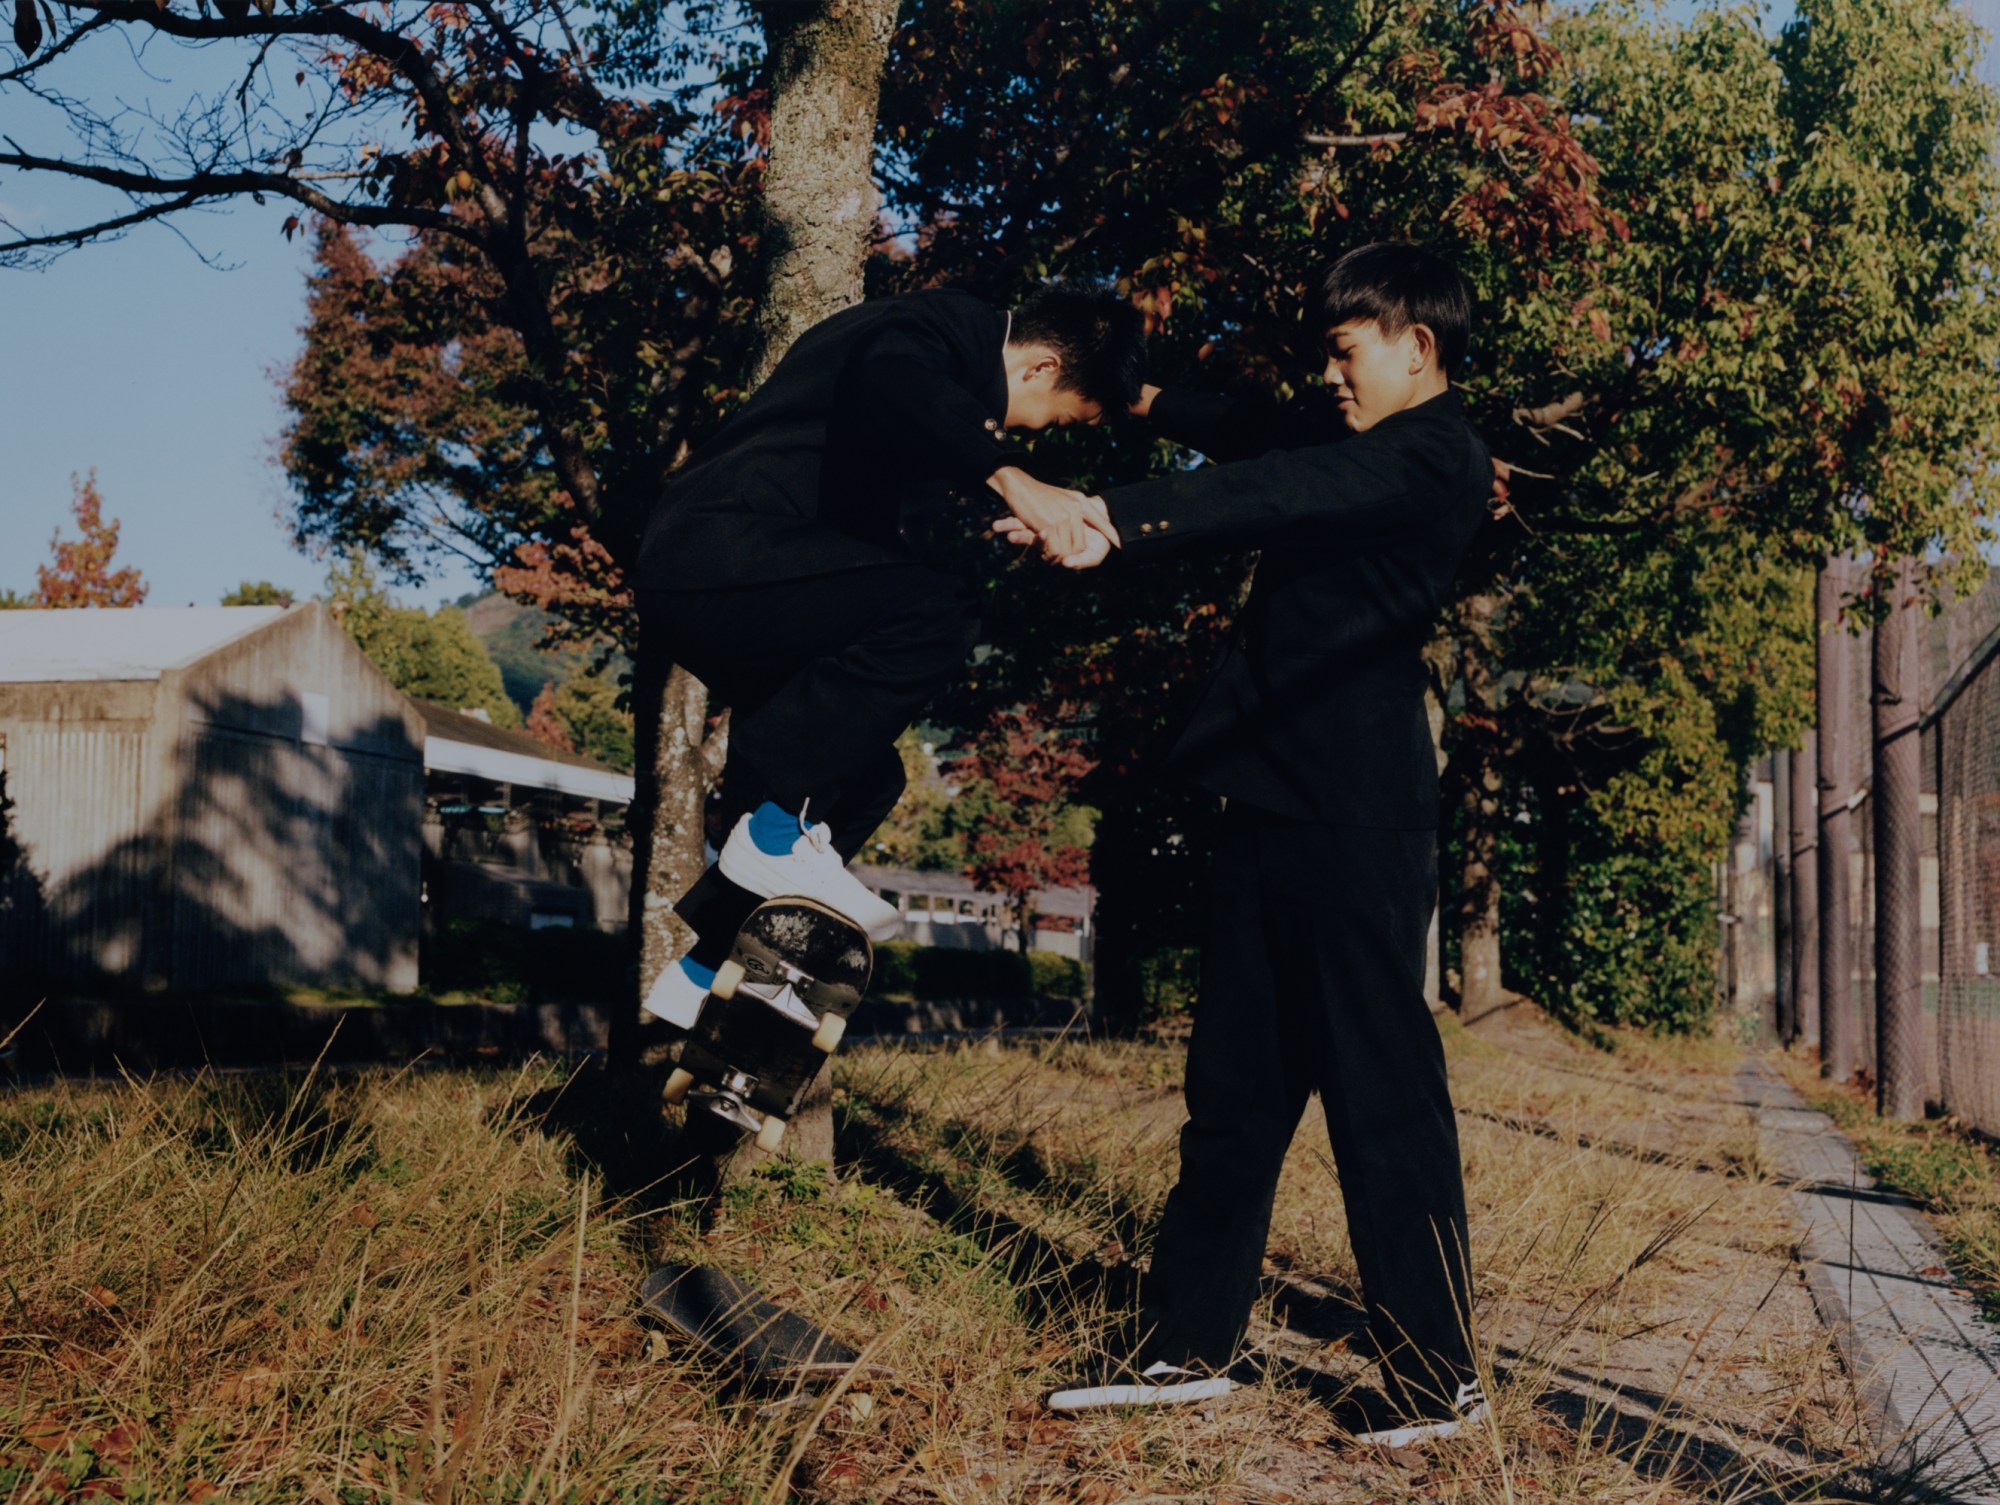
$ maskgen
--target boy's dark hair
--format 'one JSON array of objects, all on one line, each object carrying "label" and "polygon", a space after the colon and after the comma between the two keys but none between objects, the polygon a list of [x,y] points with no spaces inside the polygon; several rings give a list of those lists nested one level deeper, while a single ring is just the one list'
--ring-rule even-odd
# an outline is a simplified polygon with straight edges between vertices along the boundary
[{"label": "boy's dark hair", "polygon": [[1329,329],[1351,320],[1375,321],[1384,336],[1393,339],[1415,323],[1428,327],[1436,338],[1440,370],[1450,373],[1465,359],[1471,323],[1470,302],[1464,283],[1449,261],[1421,246],[1381,241],[1354,249],[1341,256],[1323,276],[1319,299],[1320,328]]},{"label": "boy's dark hair", "polygon": [[1014,310],[1008,340],[1015,345],[1042,344],[1054,350],[1062,363],[1057,389],[1075,391],[1113,412],[1122,411],[1138,400],[1145,369],[1146,339],[1143,316],[1130,302],[1103,285],[1057,280],[1042,284]]}]

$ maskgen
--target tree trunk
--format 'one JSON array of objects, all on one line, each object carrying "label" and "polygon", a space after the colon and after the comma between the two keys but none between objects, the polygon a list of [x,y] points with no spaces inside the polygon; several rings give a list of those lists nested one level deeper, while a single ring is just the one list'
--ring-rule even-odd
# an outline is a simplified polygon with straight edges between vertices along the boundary
[{"label": "tree trunk", "polygon": [[1873,788],[1878,1110],[1884,1117],[1914,1122],[1924,1117],[1926,1080],[1920,880],[1919,612],[1911,564],[1905,559],[1897,566],[1889,610],[1875,630],[1872,657]]},{"label": "tree trunk", "polygon": [[[881,81],[896,17],[897,0],[768,0],[760,9],[767,46],[772,131],[764,178],[766,278],[759,319],[761,351],[753,366],[752,387],[763,382],[801,332],[862,298],[862,265],[879,204],[872,177],[873,145]],[[662,799],[651,823],[652,861],[646,865],[645,897],[633,909],[644,921],[642,985],[685,946],[671,904],[700,871],[701,815],[706,781],[685,787],[670,782],[673,769],[700,766],[683,739],[689,708],[700,687],[681,674],[683,694],[664,686],[656,744]],[[791,1154],[832,1164],[834,1151],[830,1073],[823,1069],[791,1123],[788,1138]],[[715,1167],[715,1188],[765,1156],[746,1140]]]},{"label": "tree trunk", "polygon": [[1818,737],[1821,1039],[1821,1074],[1835,1081],[1845,1081],[1855,1068],[1855,1013],[1852,996],[1852,951],[1849,897],[1851,870],[1851,798],[1854,792],[1853,739],[1848,672],[1854,642],[1837,621],[1847,582],[1843,561],[1831,558],[1820,572],[1816,589],[1816,714]]},{"label": "tree trunk", "polygon": [[1770,1022],[1775,1038],[1781,1042],[1789,1038],[1795,1006],[1794,963],[1792,839],[1792,766],[1789,752],[1778,750],[1771,753],[1773,798],[1772,829],[1774,987]]},{"label": "tree trunk", "polygon": [[897,0],[766,0],[761,8],[767,48],[771,102],[771,140],[764,181],[767,281],[759,318],[763,346],[753,380],[762,382],[797,337],[813,324],[862,299],[862,264],[877,218],[879,199],[872,177],[873,145],[882,75],[898,9]]},{"label": "tree trunk", "polygon": [[1500,776],[1489,757],[1476,759],[1477,775],[1467,779],[1461,799],[1464,860],[1460,875],[1457,915],[1459,927],[1460,1012],[1468,1021],[1498,1008],[1506,999],[1501,980],[1500,887],[1495,867],[1498,840],[1497,819]]},{"label": "tree trunk", "polygon": [[1488,594],[1466,601],[1459,662],[1466,700],[1465,735],[1452,760],[1459,768],[1458,786],[1463,852],[1455,910],[1458,929],[1460,973],[1459,1011],[1469,1021],[1504,1004],[1500,931],[1500,883],[1497,869],[1500,776],[1499,688],[1491,670],[1491,633],[1499,600]]},{"label": "tree trunk", "polygon": [[1815,797],[1817,784],[1817,733],[1807,729],[1801,750],[1789,755],[1793,768],[1791,795],[1793,859],[1793,998],[1792,1033],[1781,1042],[1787,1044],[1800,1039],[1816,1044],[1819,1037],[1819,948],[1820,898]]}]

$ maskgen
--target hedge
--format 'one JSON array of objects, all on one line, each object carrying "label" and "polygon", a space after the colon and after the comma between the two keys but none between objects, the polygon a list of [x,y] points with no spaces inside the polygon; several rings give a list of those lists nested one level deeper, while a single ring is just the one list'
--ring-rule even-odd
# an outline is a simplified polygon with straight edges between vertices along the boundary
[{"label": "hedge", "polygon": [[924,998],[1015,998],[1031,996],[1077,998],[1083,995],[1083,971],[1077,960],[1046,951],[980,951],[925,947],[909,941],[884,942],[876,947],[875,994]]},{"label": "hedge", "polygon": [[444,920],[422,939],[421,984],[432,995],[464,993],[495,1003],[512,1004],[566,1001],[599,1002],[626,997],[630,990],[628,949],[625,936],[586,929],[556,927],[534,930],[494,921],[460,917]]}]

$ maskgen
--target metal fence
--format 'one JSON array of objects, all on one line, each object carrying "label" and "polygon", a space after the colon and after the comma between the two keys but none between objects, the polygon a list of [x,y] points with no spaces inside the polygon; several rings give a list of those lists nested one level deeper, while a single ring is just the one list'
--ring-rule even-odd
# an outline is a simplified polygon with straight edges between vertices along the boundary
[{"label": "metal fence", "polygon": [[[2000,571],[1979,592],[1924,623],[1921,662],[1921,761],[1919,894],[1926,1098],[1987,1133],[2000,1134]],[[1854,1067],[1872,1077],[1878,1074],[1875,933],[1874,813],[1869,782],[1871,641],[1866,633],[1852,640],[1845,667],[1848,687],[1845,727],[1821,726],[1820,743],[1844,734],[1860,775],[1845,853],[1820,846],[1817,861],[1845,870],[1850,968],[1844,997]],[[1788,839],[1781,812],[1750,846],[1740,831],[1734,867],[1744,871],[1720,896],[1734,923],[1725,948],[1724,980],[1735,1006],[1773,1016],[1778,971],[1771,960],[1787,928],[1770,900],[1777,847]],[[1763,812],[1772,802],[1773,764],[1767,761],[1754,774],[1752,812]],[[1834,1008],[1844,995],[1830,986],[1821,993],[1824,1008]]]},{"label": "metal fence", "polygon": [[1930,850],[1938,877],[1933,920],[1939,933],[1936,999],[1935,1101],[1987,1133],[2000,1133],[2000,988],[1994,973],[2000,962],[2000,659],[2000,580],[1989,578],[1986,588],[1943,618],[1933,638],[1932,670],[1939,682],[1926,728],[1926,766],[1934,776],[1937,795]]}]

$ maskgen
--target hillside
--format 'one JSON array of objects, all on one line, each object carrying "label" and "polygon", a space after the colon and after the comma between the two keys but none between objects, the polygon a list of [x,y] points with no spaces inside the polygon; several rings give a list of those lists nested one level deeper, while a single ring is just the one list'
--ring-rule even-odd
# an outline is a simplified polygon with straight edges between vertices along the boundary
[{"label": "hillside", "polygon": [[[544,683],[561,684],[589,664],[590,650],[574,647],[551,651],[539,646],[551,619],[548,614],[493,591],[481,596],[461,598],[457,604],[464,613],[474,635],[481,641],[500,670],[508,696],[526,713]],[[615,667],[622,672],[623,658],[614,660]]]}]

